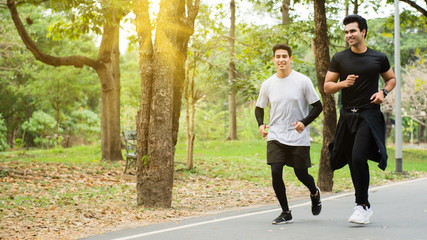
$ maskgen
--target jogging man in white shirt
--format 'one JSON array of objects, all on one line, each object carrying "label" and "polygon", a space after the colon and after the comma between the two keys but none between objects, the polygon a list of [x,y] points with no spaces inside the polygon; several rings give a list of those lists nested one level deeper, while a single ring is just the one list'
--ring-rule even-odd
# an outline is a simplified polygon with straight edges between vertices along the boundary
[{"label": "jogging man in white shirt", "polygon": [[[293,168],[296,176],[309,190],[312,203],[312,215],[318,215],[321,211],[320,190],[316,187],[314,179],[308,172],[308,168],[311,167],[310,152],[310,139],[309,124],[322,112],[322,105],[313,85],[310,78],[296,71],[291,69],[292,55],[292,50],[287,44],[278,44],[273,47],[273,61],[277,70],[275,74],[263,82],[256,105],[255,114],[259,127],[259,131],[262,137],[267,137],[267,164],[271,165],[272,181],[272,185],[282,209],[282,213],[271,223],[278,224],[289,223],[293,221],[289,208],[286,195],[286,188],[283,179],[283,167],[286,165]],[[270,102],[270,120],[269,125],[264,124],[264,108],[268,107],[267,106]],[[309,112],[309,105],[314,106]],[[265,131],[268,127],[268,133]]]}]

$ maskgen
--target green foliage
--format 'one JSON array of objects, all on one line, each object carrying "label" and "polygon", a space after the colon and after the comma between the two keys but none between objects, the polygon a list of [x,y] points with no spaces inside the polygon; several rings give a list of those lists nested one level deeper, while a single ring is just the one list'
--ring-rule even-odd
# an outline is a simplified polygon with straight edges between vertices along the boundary
[{"label": "green foliage", "polygon": [[50,136],[55,134],[56,126],[56,122],[54,118],[48,114],[42,111],[35,111],[29,121],[22,124],[22,128],[27,134],[31,134],[34,139],[34,143],[39,146],[41,146],[47,143],[47,138],[45,137]]},{"label": "green foliage", "polygon": [[82,136],[86,138],[89,142],[93,142],[100,138],[100,120],[99,115],[87,109],[79,109],[71,113],[71,121],[72,123],[70,127],[71,131],[71,134],[78,136]]},{"label": "green foliage", "polygon": [[[227,141],[220,140],[208,141],[196,141],[194,151],[194,169],[186,173],[192,175],[207,176],[215,178],[226,178],[236,180],[248,180],[266,186],[271,184],[271,178],[269,168],[266,162],[266,140],[256,139],[258,140],[249,140]],[[394,162],[394,149],[390,147],[387,151],[389,155],[389,165],[385,172],[377,167],[377,162],[369,161],[371,176],[371,183],[374,185],[383,184],[388,180],[399,180],[416,176],[418,172],[427,172],[427,165],[421,163],[425,162],[427,150],[419,149],[405,149],[403,152],[404,166],[404,170],[408,172],[407,176],[394,174],[395,167]],[[334,172],[334,191],[338,192],[351,189],[353,188],[349,171],[347,166]],[[318,172],[321,147],[322,142],[311,143],[311,150],[310,155],[313,166],[308,170],[316,180]],[[175,161],[176,167],[185,166],[186,152],[186,147],[185,142],[179,142],[176,148]],[[285,168],[284,173],[284,181],[290,185],[299,186],[303,186],[296,178],[292,170]]]},{"label": "green foliage", "polygon": [[[427,41],[424,40],[427,38],[427,18],[423,16],[418,16],[411,11],[405,10],[400,15],[401,26],[400,27],[400,43],[401,65],[405,66],[410,63],[417,60],[417,50],[422,52],[427,51]],[[369,46],[386,54],[390,60],[390,61],[394,66],[394,16],[392,15],[385,19],[373,19],[368,21],[369,29],[367,38],[367,42]]]},{"label": "green foliage", "polygon": [[[132,2],[124,0],[112,0],[108,1],[88,0],[78,0],[74,1],[64,0],[54,0],[50,2],[50,7],[54,13],[59,13],[62,17],[52,24],[49,28],[49,35],[54,39],[63,39],[65,35],[72,40],[80,39],[84,35],[86,35],[92,32],[98,35],[102,35],[102,28],[105,24],[114,22],[121,19],[129,13]],[[63,13],[66,13],[64,17]]]},{"label": "green foliage", "polygon": [[6,136],[7,130],[7,126],[6,128],[5,122],[1,113],[0,114],[0,151],[4,151],[5,149],[9,148],[9,145],[7,143]]},{"label": "green foliage", "polygon": [[[0,97],[0,113],[3,115],[7,131],[8,136],[17,129],[19,129],[22,122],[26,120],[28,116],[28,107],[31,105],[29,97],[30,91],[26,88],[26,84],[31,80],[31,74],[34,70],[36,68],[34,64],[35,60],[33,56],[27,51],[25,46],[20,39],[11,19],[8,11],[2,10],[0,12]],[[27,14],[26,9],[23,9],[25,14]]]},{"label": "green foliage", "polygon": [[[6,57],[0,57],[0,68],[8,71],[0,71],[0,112],[4,115],[9,137],[14,131],[20,136],[27,134],[21,129],[22,125],[32,113],[36,109],[57,117],[60,123],[67,120],[72,111],[81,107],[87,108],[99,112],[99,81],[95,72],[88,68],[55,67],[49,66],[37,61],[34,57],[26,48],[19,36],[10,17],[9,11],[0,11],[0,42],[5,43],[0,45],[0,55]],[[47,38],[48,33],[47,29],[51,21],[63,17],[58,13],[51,16],[45,5],[19,4],[20,15],[30,19],[32,23],[26,26],[27,30],[40,49],[45,53],[58,56],[73,55],[84,55],[89,57],[96,58],[96,47],[92,37],[83,34],[77,41],[61,40],[53,41]],[[23,144],[24,141],[10,138]],[[30,136],[32,141],[35,136]],[[40,139],[34,139],[37,143]]]},{"label": "green foliage", "polygon": [[137,112],[140,106],[141,92],[141,80],[139,75],[138,54],[138,50],[132,50],[121,56],[121,65],[120,69],[121,73],[120,109],[120,119],[122,128],[128,130],[136,130],[136,118]]}]

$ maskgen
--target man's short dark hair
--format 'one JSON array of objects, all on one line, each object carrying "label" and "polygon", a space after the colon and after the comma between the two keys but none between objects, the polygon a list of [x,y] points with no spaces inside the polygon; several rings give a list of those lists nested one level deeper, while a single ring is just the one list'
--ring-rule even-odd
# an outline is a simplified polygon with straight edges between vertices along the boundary
[{"label": "man's short dark hair", "polygon": [[286,44],[280,43],[278,44],[277,44],[272,48],[273,52],[273,57],[275,56],[275,52],[280,49],[285,50],[287,50],[289,57],[293,56],[292,55],[292,50],[290,46]]},{"label": "man's short dark hair", "polygon": [[366,30],[365,35],[364,37],[366,38],[368,30],[367,22],[365,18],[364,18],[359,15],[353,14],[355,15],[348,15],[348,16],[344,18],[343,23],[345,27],[348,24],[355,22],[357,22],[359,27],[360,31]]}]

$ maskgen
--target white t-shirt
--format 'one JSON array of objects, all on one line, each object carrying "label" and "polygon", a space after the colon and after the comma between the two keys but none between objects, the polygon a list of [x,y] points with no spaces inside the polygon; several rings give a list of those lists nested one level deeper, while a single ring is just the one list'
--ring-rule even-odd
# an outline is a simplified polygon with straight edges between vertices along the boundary
[{"label": "white t-shirt", "polygon": [[309,126],[307,126],[301,134],[297,132],[292,124],[305,118],[309,112],[309,105],[314,103],[320,100],[318,95],[309,77],[306,76],[294,70],[285,78],[278,78],[276,74],[275,74],[262,83],[256,106],[265,109],[270,101],[270,120],[267,141],[276,140],[283,144],[294,146],[310,146],[310,137]]}]

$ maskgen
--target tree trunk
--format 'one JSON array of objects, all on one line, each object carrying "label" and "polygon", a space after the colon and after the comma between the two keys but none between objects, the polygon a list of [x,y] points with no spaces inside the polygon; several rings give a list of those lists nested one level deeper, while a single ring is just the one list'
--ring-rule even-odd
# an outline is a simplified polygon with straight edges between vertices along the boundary
[{"label": "tree trunk", "polygon": [[290,0],[283,0],[281,8],[282,20],[282,24],[286,26],[287,25],[289,25],[289,16],[290,4]]},{"label": "tree trunk", "polygon": [[[419,143],[421,144],[425,143],[425,132],[426,128],[425,125],[422,124],[419,124]],[[425,124],[425,120],[423,120],[421,121]]]},{"label": "tree trunk", "polygon": [[354,6],[353,10],[353,14],[358,14],[358,10],[359,6],[358,0],[354,0],[353,5]]},{"label": "tree trunk", "polygon": [[321,190],[327,192],[332,191],[333,183],[333,172],[330,166],[328,144],[332,141],[336,127],[336,111],[335,102],[333,96],[328,94],[325,94],[323,86],[324,86],[325,76],[329,66],[330,57],[329,56],[329,44],[327,32],[328,31],[326,21],[325,0],[321,0],[319,1],[314,1],[314,16],[316,36],[312,44],[315,57],[315,63],[317,75],[318,87],[323,103],[323,141],[320,162],[318,180],[318,185]]},{"label": "tree trunk", "polygon": [[385,118],[386,130],[385,139],[387,142],[387,139],[389,136],[392,129],[392,113],[388,111],[386,111],[387,112],[384,112]]},{"label": "tree trunk", "polygon": [[187,147],[187,153],[186,166],[188,170],[192,169],[193,167],[193,157],[191,153],[190,155],[190,145],[192,136],[191,133],[191,120],[190,122],[191,115],[190,117],[191,105],[190,101],[191,97],[190,93],[191,85],[190,87],[189,75],[190,65],[188,62],[187,66],[187,70],[185,86],[185,93],[184,97],[186,101],[186,127]]},{"label": "tree trunk", "polygon": [[94,69],[97,73],[99,77],[101,85],[101,138],[102,160],[123,160],[120,145],[120,113],[119,109],[120,101],[120,80],[118,56],[119,36],[119,24],[120,20],[111,15],[111,23],[105,24],[97,60],[82,56],[77,55],[61,57],[57,57],[46,54],[42,52],[28,34],[18,14],[14,0],[7,0],[7,5],[9,9],[16,28],[22,40],[26,46],[32,53],[36,59],[46,64],[54,66],[72,66],[80,68],[86,65]]},{"label": "tree trunk", "polygon": [[235,75],[236,69],[234,61],[235,57],[235,52],[234,48],[235,40],[235,1],[231,0],[230,2],[231,18],[230,16],[231,22],[229,36],[229,63],[228,72],[230,88],[228,99],[229,111],[229,130],[228,135],[226,139],[229,140],[237,140],[237,134],[236,99],[236,91],[234,87]]},{"label": "tree trunk", "polygon": [[138,112],[137,120],[138,156],[137,189],[137,204],[149,207],[171,207],[174,169],[174,149],[177,139],[179,117],[181,109],[181,100],[185,77],[185,66],[188,41],[194,30],[194,21],[198,12],[199,0],[193,6],[192,1],[187,1],[187,12],[185,6],[185,1],[179,0],[167,0],[161,1],[157,22],[155,41],[153,46],[151,35],[151,24],[149,16],[149,5],[147,0],[139,0],[135,2],[136,25],[140,49],[139,54],[141,74],[142,93],[141,100],[141,108]]},{"label": "tree trunk", "polygon": [[186,166],[187,170],[193,169],[193,158],[194,146],[195,136],[194,127],[195,123],[196,103],[200,98],[199,94],[195,90],[195,81],[194,83],[196,72],[197,62],[197,58],[196,53],[194,53],[193,72],[190,81],[190,64],[187,65],[187,73],[185,85],[186,112],[187,137],[187,157]]},{"label": "tree trunk", "polygon": [[[119,44],[119,24],[118,20],[112,25],[105,25],[103,33],[103,39],[99,51],[99,55],[103,64],[104,65],[96,70],[101,81],[101,140],[102,160],[122,160],[120,128],[120,89]],[[113,43],[109,43],[102,44],[104,41]]]},{"label": "tree trunk", "polygon": [[236,91],[233,87],[230,91],[228,98],[229,118],[229,131],[226,140],[237,140],[237,127],[236,100]]}]

